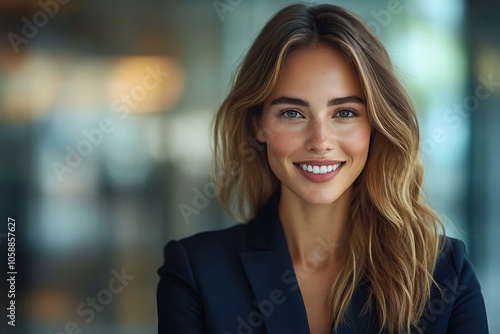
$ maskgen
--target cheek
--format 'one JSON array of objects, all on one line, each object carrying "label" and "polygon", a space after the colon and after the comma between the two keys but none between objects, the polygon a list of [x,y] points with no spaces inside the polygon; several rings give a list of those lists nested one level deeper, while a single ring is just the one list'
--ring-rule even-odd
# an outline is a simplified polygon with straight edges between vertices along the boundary
[{"label": "cheek", "polygon": [[295,135],[286,131],[279,132],[274,132],[273,135],[268,137],[267,148],[267,152],[269,161],[272,167],[282,166],[289,157],[297,150],[298,140],[297,141],[298,136]]},{"label": "cheek", "polygon": [[267,148],[268,146],[268,154],[272,156],[278,156],[276,157],[288,155],[286,154],[288,153],[290,146],[290,137],[286,136],[282,134],[276,134],[272,137],[268,137]]},{"label": "cheek", "polygon": [[286,132],[286,128],[283,123],[276,119],[275,119],[269,115],[265,115],[262,124],[262,128],[260,129],[260,133],[265,141],[267,142],[271,142],[276,139],[276,137],[282,136],[282,132]]},{"label": "cheek", "polygon": [[352,132],[348,135],[344,137],[343,144],[343,151],[353,158],[366,159],[368,153],[371,135],[371,131],[369,127],[364,127]]}]

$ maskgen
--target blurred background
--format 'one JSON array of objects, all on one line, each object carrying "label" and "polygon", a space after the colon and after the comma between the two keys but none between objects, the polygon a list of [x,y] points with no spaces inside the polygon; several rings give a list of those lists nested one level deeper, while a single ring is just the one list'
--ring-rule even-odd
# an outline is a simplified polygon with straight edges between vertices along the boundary
[{"label": "blurred background", "polygon": [[[229,89],[231,75],[258,32],[274,13],[292,1],[236,0],[211,1],[129,0],[44,0],[36,1],[0,0],[0,267],[1,333],[157,333],[155,289],[158,281],[156,270],[162,263],[162,248],[168,240],[234,224],[218,205],[210,182],[211,148],[210,120]],[[500,208],[500,110],[500,38],[498,20],[500,2],[492,0],[383,0],[369,1],[329,1],[344,6],[363,17],[386,46],[417,107],[421,124],[422,154],[427,168],[425,188],[429,202],[445,221],[448,234],[464,240],[480,280],[488,310],[491,333],[500,333],[500,289],[496,286],[500,275],[499,226]],[[6,310],[7,304],[7,225],[9,217],[16,220],[16,327],[7,326]]]}]

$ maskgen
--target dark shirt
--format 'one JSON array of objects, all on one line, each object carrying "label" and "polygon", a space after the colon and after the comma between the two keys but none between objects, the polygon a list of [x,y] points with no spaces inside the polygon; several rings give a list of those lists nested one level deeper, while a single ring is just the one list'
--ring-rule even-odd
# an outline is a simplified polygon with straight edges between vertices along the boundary
[{"label": "dark shirt", "polygon": [[[160,278],[157,295],[159,333],[190,334],[202,333],[219,334],[294,334],[309,333],[306,312],[278,214],[277,198],[273,198],[267,203],[254,219],[247,224],[242,224],[223,230],[201,233],[182,240],[169,242],[164,250],[164,264],[158,271]],[[447,237],[433,276],[442,289],[442,294],[433,288],[426,310],[418,323],[424,333],[488,334],[485,306],[479,283],[472,266],[466,255],[463,242]],[[331,333],[379,333],[377,317],[373,309],[363,314],[362,309],[367,299],[369,287],[362,282],[356,289],[345,315],[345,322]]]}]

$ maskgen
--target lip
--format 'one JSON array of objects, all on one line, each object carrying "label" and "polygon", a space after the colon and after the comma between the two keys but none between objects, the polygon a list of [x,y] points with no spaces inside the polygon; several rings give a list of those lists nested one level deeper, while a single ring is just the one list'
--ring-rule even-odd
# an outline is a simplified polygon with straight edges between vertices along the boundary
[{"label": "lip", "polygon": [[[308,160],[306,161],[302,161],[294,163],[295,167],[296,167],[300,174],[308,180],[315,183],[324,183],[328,182],[334,178],[340,171],[343,167],[346,161],[328,160]],[[323,174],[314,174],[303,170],[300,166],[300,164],[304,164],[317,166],[332,165],[338,164],[338,162],[342,164],[334,171]]]},{"label": "lip", "polygon": [[334,165],[336,164],[345,162],[346,161],[334,160],[308,160],[304,161],[300,161],[293,163],[297,165],[301,164],[314,165],[318,166],[329,165]]}]

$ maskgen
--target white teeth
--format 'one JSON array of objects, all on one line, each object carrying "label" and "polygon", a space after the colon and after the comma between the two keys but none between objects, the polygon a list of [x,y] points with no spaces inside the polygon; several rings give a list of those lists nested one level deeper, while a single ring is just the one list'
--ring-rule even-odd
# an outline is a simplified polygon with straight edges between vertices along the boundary
[{"label": "white teeth", "polygon": [[340,167],[342,163],[337,163],[339,164],[329,165],[316,166],[310,165],[302,164],[298,165],[305,171],[315,174],[325,174],[333,171]]}]

